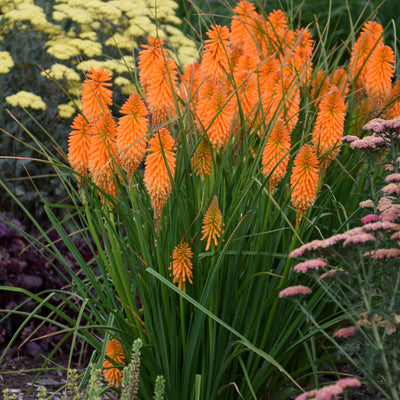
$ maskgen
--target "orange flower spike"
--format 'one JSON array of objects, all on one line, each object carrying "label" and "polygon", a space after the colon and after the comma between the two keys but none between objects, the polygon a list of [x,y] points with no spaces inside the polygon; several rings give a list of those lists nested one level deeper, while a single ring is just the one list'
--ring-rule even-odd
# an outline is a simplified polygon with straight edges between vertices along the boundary
[{"label": "orange flower spike", "polygon": [[277,185],[282,180],[286,173],[290,156],[289,152],[290,150],[290,133],[285,123],[282,119],[276,120],[276,122],[269,136],[262,154],[262,171],[264,175],[269,181],[270,192],[273,192]]},{"label": "orange flower spike", "polygon": [[172,257],[173,259],[172,265],[168,268],[172,271],[173,279],[173,283],[178,283],[178,288],[186,292],[186,281],[193,285],[192,277],[193,279],[193,275],[192,268],[193,270],[192,260],[193,254],[191,249],[187,243],[183,242],[174,248]]},{"label": "orange flower spike", "polygon": [[175,153],[174,140],[167,128],[164,127],[155,132],[154,136],[149,142],[148,154],[145,161],[144,182],[151,199],[151,203],[154,211],[154,217],[157,225],[161,216],[162,209],[168,198],[172,185],[169,174],[174,178],[176,160]]},{"label": "orange flower spike", "polygon": [[125,114],[125,116],[119,118],[116,138],[116,144],[122,167],[126,170],[129,181],[133,176],[134,172],[137,168],[143,159],[146,151],[147,141],[146,135],[148,130],[148,120],[146,116],[148,113],[145,105],[139,94],[133,93],[126,101],[120,110],[121,114]]},{"label": "orange flower spike", "polygon": [[395,53],[391,47],[383,45],[378,45],[373,51],[367,62],[366,69],[366,73],[365,86],[367,94],[372,104],[376,103],[375,109],[381,109],[388,98],[390,94],[392,84],[392,80],[395,70],[394,62],[395,64]]},{"label": "orange flower spike", "polygon": [[82,95],[81,99],[82,103],[82,112],[88,117],[96,116],[98,114],[108,111],[108,106],[112,105],[112,91],[107,88],[112,86],[110,74],[111,73],[103,68],[96,69],[90,66],[91,73],[88,73],[82,85],[83,87]]},{"label": "orange flower spike", "polygon": [[107,344],[106,352],[105,355],[115,362],[112,362],[105,358],[103,364],[103,374],[105,379],[110,386],[118,387],[122,379],[122,375],[121,370],[114,364],[118,364],[122,366],[126,365],[126,356],[124,351],[119,341],[115,339],[110,339]]},{"label": "orange flower spike", "polygon": [[234,101],[230,100],[227,103],[228,97],[223,88],[216,88],[214,93],[208,105],[209,108],[206,117],[204,126],[207,130],[207,134],[212,147],[217,150],[225,148],[228,143],[231,132],[235,109],[235,105]]},{"label": "orange flower spike", "polygon": [[261,16],[256,11],[254,4],[244,0],[239,1],[234,9],[234,14],[231,21],[231,34],[230,36],[233,47],[242,49],[244,53],[256,55],[259,51],[259,46],[257,39],[261,32],[259,26]]},{"label": "orange flower spike", "polygon": [[203,57],[201,62],[201,66],[203,73],[206,77],[213,77],[217,79],[225,77],[230,71],[230,59],[232,51],[230,47],[229,37],[230,35],[228,27],[222,27],[219,25],[212,26],[206,33],[209,39],[205,40],[205,44],[203,52]]},{"label": "orange flower spike", "polygon": [[194,171],[198,177],[200,175],[203,180],[205,176],[210,176],[211,172],[212,164],[212,155],[210,145],[207,140],[203,138],[196,149],[195,153],[192,157],[192,163]]},{"label": "orange flower spike", "polygon": [[268,17],[265,23],[266,28],[265,29],[266,34],[264,35],[268,40],[268,53],[272,54],[277,51],[282,53],[287,47],[287,40],[285,44],[285,39],[289,31],[288,26],[289,26],[288,22],[287,17],[284,11],[280,10],[272,10],[268,15]]},{"label": "orange flower spike", "polygon": [[187,103],[190,99],[194,99],[195,105],[198,101],[199,95],[198,91],[202,81],[202,77],[200,64],[196,62],[192,62],[194,63],[188,65],[185,69],[183,76],[182,74],[181,90],[184,99]]},{"label": "orange flower spike", "polygon": [[89,156],[89,169],[95,184],[102,190],[108,192],[110,185],[114,178],[115,168],[114,163],[118,161],[116,156],[117,150],[115,140],[117,129],[117,125],[110,113],[102,113],[93,124],[91,130],[91,134]]},{"label": "orange flower spike", "polygon": [[313,203],[316,197],[320,172],[320,169],[317,157],[315,151],[311,145],[305,144],[300,150],[294,160],[293,164],[292,173],[290,178],[291,198],[292,203],[299,215],[300,220],[304,214]]},{"label": "orange flower spike", "polygon": [[325,96],[320,103],[313,134],[312,135],[312,141],[314,146],[317,151],[317,154],[322,163],[325,170],[330,161],[336,157],[339,151],[336,147],[339,143],[340,139],[343,135],[344,130],[345,112],[346,106],[343,98],[336,87],[333,87]]},{"label": "orange flower spike", "polygon": [[330,81],[330,83],[338,88],[340,93],[343,97],[344,98],[346,98],[349,92],[350,88],[349,80],[348,75],[346,71],[343,67],[340,67],[336,69],[335,70],[331,76]]},{"label": "orange flower spike", "polygon": [[146,91],[147,86],[151,80],[151,74],[154,63],[158,60],[166,58],[168,54],[168,50],[161,48],[164,44],[164,39],[155,39],[151,36],[149,36],[149,45],[141,45],[142,49],[139,53],[138,61],[139,75],[139,79],[142,86]]},{"label": "orange flower spike", "polygon": [[388,102],[389,107],[388,108],[385,113],[387,119],[393,119],[397,117],[400,117],[400,81],[396,81],[393,86],[391,90],[391,93]]},{"label": "orange flower spike", "polygon": [[176,113],[174,99],[176,93],[177,81],[177,68],[174,60],[170,59],[159,59],[154,62],[150,75],[150,81],[148,84],[146,92],[146,97],[152,117],[152,122],[153,126],[156,126],[166,122],[169,117],[173,117]]},{"label": "orange flower spike", "polygon": [[362,87],[365,82],[366,65],[365,63],[368,57],[370,57],[372,51],[379,41],[383,41],[382,37],[383,33],[383,26],[374,21],[367,21],[363,26],[360,34],[353,46],[350,59],[349,68],[349,75],[353,80],[357,79],[357,86]]},{"label": "orange flower spike", "polygon": [[328,77],[325,71],[323,70],[317,70],[311,84],[311,88],[310,95],[311,99],[316,100],[316,105],[318,105],[323,96],[327,93],[330,87],[330,82]]},{"label": "orange flower spike", "polygon": [[211,202],[209,207],[206,212],[203,221],[201,241],[207,239],[207,242],[205,250],[207,252],[210,248],[212,240],[215,246],[218,246],[218,241],[223,231],[222,215],[218,205],[218,201],[217,196],[214,196]]},{"label": "orange flower spike", "polygon": [[68,159],[71,166],[76,172],[84,177],[88,175],[89,171],[89,158],[90,140],[90,136],[91,128],[89,123],[82,114],[78,114],[74,119],[71,128],[74,129],[70,132],[68,140]]}]

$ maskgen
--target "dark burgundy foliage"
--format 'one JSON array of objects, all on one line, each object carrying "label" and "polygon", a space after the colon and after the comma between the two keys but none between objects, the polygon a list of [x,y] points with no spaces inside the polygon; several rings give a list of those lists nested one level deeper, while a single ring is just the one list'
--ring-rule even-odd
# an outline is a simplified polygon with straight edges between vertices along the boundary
[{"label": "dark burgundy foliage", "polygon": [[[69,286],[67,269],[47,252],[28,243],[23,234],[25,228],[19,221],[12,218],[6,213],[0,213],[0,286],[23,288],[30,292],[37,294],[46,290],[65,289]],[[36,331],[40,321],[34,318],[24,329],[22,333],[6,355],[11,358],[16,352],[21,351],[26,355],[34,356],[40,353],[48,353],[62,339],[62,335],[50,335],[59,329],[50,324],[42,326]],[[35,309],[36,303],[23,294],[6,290],[0,290],[0,353],[1,355],[15,332],[25,320],[24,316],[14,315],[4,318],[7,314],[6,310],[12,310],[23,303],[19,310],[28,313]],[[75,272],[79,272],[79,267],[63,242],[54,230],[48,234],[51,239],[69,266]],[[75,239],[75,244],[85,260],[89,261],[93,256],[87,243],[82,239]],[[58,307],[60,302],[55,295],[51,303]],[[68,308],[67,312],[69,316],[74,317],[74,310]],[[39,311],[39,314],[46,315],[50,312],[46,309]],[[33,237],[39,238],[38,233],[30,232]],[[69,352],[68,341],[66,341],[67,355]],[[33,338],[43,337],[43,339],[32,341]]]}]

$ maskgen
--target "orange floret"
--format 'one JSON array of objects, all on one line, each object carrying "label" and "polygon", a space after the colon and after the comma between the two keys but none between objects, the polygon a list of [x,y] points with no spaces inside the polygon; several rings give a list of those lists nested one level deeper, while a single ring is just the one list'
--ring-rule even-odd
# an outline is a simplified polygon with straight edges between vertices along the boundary
[{"label": "orange floret", "polygon": [[102,190],[108,192],[111,183],[114,179],[115,169],[115,162],[117,162],[116,154],[117,152],[115,140],[117,128],[117,125],[109,112],[101,114],[91,127],[91,134],[89,156],[89,169],[95,184]]},{"label": "orange floret", "polygon": [[182,81],[180,87],[181,87],[181,91],[183,98],[186,102],[190,101],[194,101],[195,105],[198,102],[199,94],[198,90],[203,79],[200,64],[196,62],[192,62],[194,63],[188,65],[185,69],[184,73],[182,76]]},{"label": "orange floret", "polygon": [[71,166],[76,172],[84,177],[89,173],[89,158],[90,140],[90,136],[91,128],[89,123],[82,114],[78,114],[74,119],[71,128],[74,129],[70,132],[68,140],[68,159]]},{"label": "orange floret", "polygon": [[400,117],[400,81],[396,81],[391,90],[391,91],[388,102],[388,107],[385,114],[387,119],[392,119],[398,117]]},{"label": "orange floret", "polygon": [[316,121],[312,137],[312,141],[318,156],[325,170],[330,161],[336,157],[339,151],[338,146],[340,139],[343,135],[344,130],[345,112],[346,106],[343,98],[336,87],[332,87],[331,89],[320,102]]},{"label": "orange floret", "polygon": [[151,114],[153,126],[157,126],[167,121],[168,118],[173,117],[176,113],[174,99],[175,99],[177,82],[177,68],[174,60],[160,58],[153,63],[152,70],[149,74],[150,80],[147,86],[146,97]]},{"label": "orange floret", "polygon": [[214,196],[211,202],[209,207],[206,212],[203,221],[202,232],[202,236],[201,240],[207,239],[207,242],[205,250],[207,252],[210,248],[212,240],[215,246],[219,245],[217,244],[220,237],[223,232],[222,227],[223,227],[222,218],[222,214],[219,208],[217,196]]},{"label": "orange floret", "polygon": [[164,39],[155,39],[151,36],[149,36],[149,45],[141,45],[142,49],[139,53],[138,61],[139,75],[140,82],[145,91],[146,91],[148,85],[151,80],[151,74],[155,61],[166,58],[168,54],[168,50],[161,48],[164,44]]},{"label": "orange floret", "polygon": [[289,152],[290,150],[290,134],[283,120],[279,119],[276,122],[269,136],[262,154],[262,171],[264,175],[269,181],[269,186],[270,192],[273,192],[280,181],[282,180],[286,173],[290,156]]},{"label": "orange floret", "polygon": [[210,30],[206,32],[209,39],[205,41],[201,66],[203,72],[206,77],[212,77],[217,79],[225,77],[230,71],[230,63],[231,51],[229,37],[230,35],[228,27],[222,27],[219,25],[211,26]]},{"label": "orange floret", "polygon": [[203,138],[200,142],[191,160],[194,170],[197,176],[200,176],[204,180],[204,176],[210,176],[211,172],[212,162],[212,156],[210,144],[207,140]]},{"label": "orange floret", "polygon": [[349,70],[349,74],[352,80],[356,80],[356,88],[358,89],[364,87],[366,76],[366,61],[370,56],[374,48],[377,46],[378,42],[383,42],[382,36],[383,34],[383,27],[378,23],[374,21],[367,21],[363,26],[360,34],[353,46],[350,59]]},{"label": "orange floret", "polygon": [[383,45],[378,45],[373,51],[367,62],[365,78],[365,88],[371,103],[376,110],[380,110],[388,98],[390,94],[395,67],[394,68],[395,58],[395,53],[391,47]]},{"label": "orange floret", "polygon": [[149,142],[148,154],[145,163],[144,180],[146,187],[151,199],[151,203],[154,211],[154,216],[157,226],[160,219],[162,209],[167,200],[172,187],[172,183],[170,177],[174,178],[176,158],[175,157],[175,153],[174,140],[167,128],[162,128],[157,131]]},{"label": "orange floret", "polygon": [[261,33],[260,28],[261,17],[256,11],[254,4],[245,0],[241,0],[237,4],[233,11],[236,13],[232,16],[231,23],[231,36],[230,36],[232,44],[235,48],[239,48],[246,54],[251,55],[254,57],[258,54],[260,47],[258,39]]},{"label": "orange floret", "polygon": [[126,356],[124,351],[119,341],[115,339],[110,339],[107,344],[106,353],[106,357],[109,357],[113,362],[105,358],[103,364],[103,374],[105,379],[110,386],[118,387],[121,382],[122,374],[120,368],[116,367],[116,364],[122,366],[126,365]]},{"label": "orange floret", "polygon": [[82,84],[83,88],[81,102],[82,100],[82,111],[88,118],[104,112],[108,111],[108,106],[112,105],[112,91],[107,88],[112,86],[110,74],[111,73],[103,68],[96,69],[90,66],[91,73],[86,74],[86,78]]},{"label": "orange floret", "polygon": [[193,275],[192,268],[193,270],[192,260],[193,254],[191,249],[187,243],[183,242],[174,248],[172,257],[173,261],[169,269],[172,270],[173,278],[173,283],[178,283],[178,288],[186,292],[186,281],[193,285],[192,277],[193,279]]},{"label": "orange floret", "polygon": [[301,218],[313,203],[316,197],[320,172],[320,169],[317,157],[315,151],[311,145],[305,144],[300,150],[294,160],[291,177],[290,176],[291,197],[291,201],[296,210],[299,215],[299,220]]},{"label": "orange floret", "polygon": [[139,94],[133,93],[126,101],[120,110],[121,114],[125,114],[125,116],[119,118],[116,138],[116,144],[122,167],[126,170],[129,180],[131,180],[135,171],[143,159],[146,150],[147,142],[148,121],[146,117],[148,113],[146,107]]}]

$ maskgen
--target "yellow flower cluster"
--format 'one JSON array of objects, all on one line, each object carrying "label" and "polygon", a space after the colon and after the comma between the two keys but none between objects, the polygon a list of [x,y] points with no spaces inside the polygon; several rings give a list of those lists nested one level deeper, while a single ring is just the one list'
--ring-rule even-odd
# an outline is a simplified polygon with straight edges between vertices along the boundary
[{"label": "yellow flower cluster", "polygon": [[13,95],[5,97],[6,102],[13,106],[20,106],[26,108],[30,108],[38,110],[46,110],[46,105],[40,96],[33,93],[22,90],[17,93]]},{"label": "yellow flower cluster", "polygon": [[[168,38],[169,47],[175,50],[173,56],[184,67],[192,62],[196,55],[196,47],[194,41],[186,37],[176,26],[183,22],[176,16],[177,4],[174,0],[157,0],[156,2],[147,0],[54,0],[50,13],[53,22],[50,22],[43,6],[36,5],[34,0],[1,0],[0,11],[6,22],[0,29],[0,41],[16,30],[23,33],[28,29],[47,34],[46,52],[60,61],[52,66],[40,64],[47,69],[41,75],[68,82],[68,92],[80,96],[82,89],[82,76],[79,71],[88,72],[91,66],[105,68],[113,74],[120,75],[119,85],[123,94],[131,94],[135,87],[122,78],[129,78],[129,73],[134,68],[135,62],[131,54],[139,46],[140,40],[151,36]],[[7,74],[15,63],[8,52],[0,52],[0,73]],[[59,106],[59,115],[68,119],[72,111],[70,106],[64,104]],[[120,59],[106,59],[105,54],[115,53],[116,47],[121,55]],[[43,109],[44,103],[38,107]]]},{"label": "yellow flower cluster", "polygon": [[8,51],[1,51],[0,54],[0,74],[7,74],[14,65],[14,61],[13,61],[12,57]]}]

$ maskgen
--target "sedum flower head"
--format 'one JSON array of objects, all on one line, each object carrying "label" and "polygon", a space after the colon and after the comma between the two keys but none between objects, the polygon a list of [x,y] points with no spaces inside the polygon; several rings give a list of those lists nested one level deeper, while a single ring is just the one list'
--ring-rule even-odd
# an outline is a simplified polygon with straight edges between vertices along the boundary
[{"label": "sedum flower head", "polygon": [[173,280],[174,283],[178,283],[178,288],[186,292],[186,281],[192,284],[193,273],[192,272],[193,267],[192,264],[192,258],[193,254],[191,249],[187,243],[183,242],[174,248],[172,257],[173,259],[172,264],[169,269],[172,270]]},{"label": "sedum flower head", "polygon": [[207,242],[205,250],[208,251],[211,245],[211,241],[213,241],[216,247],[218,245],[218,241],[223,231],[222,228],[223,225],[222,220],[222,215],[218,205],[218,201],[217,196],[214,196],[211,202],[209,207],[206,212],[203,220],[202,235],[201,240],[207,239]]},{"label": "sedum flower head", "polygon": [[291,286],[284,289],[279,293],[279,298],[289,297],[301,295],[307,295],[312,293],[312,290],[308,287],[302,285],[299,285],[295,286]]},{"label": "sedum flower head", "polygon": [[118,387],[120,383],[122,378],[122,374],[120,370],[116,365],[120,365],[121,366],[126,365],[126,356],[121,344],[117,339],[110,339],[107,344],[106,353],[106,357],[109,357],[112,361],[110,361],[106,358],[104,359],[103,366],[103,374],[105,379],[110,386]]},{"label": "sedum flower head", "polygon": [[314,201],[317,193],[320,169],[317,157],[315,151],[311,145],[305,144],[300,150],[295,159],[290,180],[290,186],[292,191],[291,196],[291,201],[296,210],[299,214],[301,218]]}]

